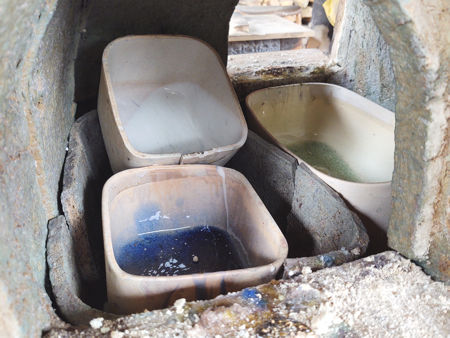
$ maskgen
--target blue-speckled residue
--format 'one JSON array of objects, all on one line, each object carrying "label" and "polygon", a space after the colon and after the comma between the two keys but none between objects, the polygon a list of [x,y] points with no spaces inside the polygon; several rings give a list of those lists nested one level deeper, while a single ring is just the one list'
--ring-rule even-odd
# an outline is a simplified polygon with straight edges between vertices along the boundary
[{"label": "blue-speckled residue", "polygon": [[330,267],[334,265],[334,261],[335,261],[334,257],[333,257],[329,255],[321,255],[320,258],[325,267]]},{"label": "blue-speckled residue", "polygon": [[135,240],[128,243],[120,249],[120,253],[116,258],[117,262],[122,269],[130,274],[148,276],[170,276],[239,269],[248,267],[244,248],[225,231],[213,226],[197,226],[193,227],[185,227],[174,229],[157,230],[139,234]]},{"label": "blue-speckled residue", "polygon": [[258,290],[254,288],[247,288],[243,290],[241,296],[247,301],[249,301],[257,306],[261,307],[265,307],[267,303],[266,301]]}]

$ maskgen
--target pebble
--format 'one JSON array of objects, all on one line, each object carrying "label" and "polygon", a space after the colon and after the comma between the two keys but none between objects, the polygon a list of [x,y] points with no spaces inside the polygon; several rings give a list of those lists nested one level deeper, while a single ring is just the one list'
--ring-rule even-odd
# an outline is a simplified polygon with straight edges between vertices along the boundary
[{"label": "pebble", "polygon": [[103,324],[104,318],[100,317],[98,318],[92,319],[90,322],[90,326],[95,329],[97,329],[101,328]]},{"label": "pebble", "polygon": [[352,248],[351,252],[354,256],[355,255],[359,256],[361,252],[359,248],[357,247],[353,249]]},{"label": "pebble", "polygon": [[304,268],[303,266],[301,273],[304,275],[312,273],[312,271],[311,267],[307,266],[305,266]]},{"label": "pebble", "polygon": [[107,327],[103,327],[99,330],[102,331],[100,332],[104,334],[109,332],[110,330],[111,329]]},{"label": "pebble", "polygon": [[185,298],[181,298],[177,300],[176,300],[174,304],[176,311],[177,314],[181,314],[183,312],[183,308],[186,302],[186,300]]}]

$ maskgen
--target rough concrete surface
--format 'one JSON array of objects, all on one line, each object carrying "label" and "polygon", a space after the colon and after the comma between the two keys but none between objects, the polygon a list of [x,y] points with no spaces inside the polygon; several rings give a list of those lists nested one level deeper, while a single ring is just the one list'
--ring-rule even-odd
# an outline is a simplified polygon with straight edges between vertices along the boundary
[{"label": "rough concrete surface", "polygon": [[228,47],[228,55],[269,52],[300,49],[303,43],[304,38],[286,38],[284,39],[271,39],[248,41],[239,41],[229,42]]},{"label": "rough concrete surface", "polygon": [[81,279],[82,275],[77,268],[76,259],[77,245],[79,245],[69,230],[64,216],[59,216],[49,221],[48,254],[47,258],[49,267],[49,276],[58,309],[65,320],[70,323],[76,325],[88,323],[93,318],[99,317],[110,318],[110,319],[118,317],[91,307],[84,302],[79,296],[82,292],[82,283]]},{"label": "rough concrete surface", "polygon": [[[369,9],[363,1],[357,0],[340,0],[340,14],[337,18],[330,57],[341,68],[331,77],[330,81],[350,89],[390,110],[395,112],[396,97],[394,73],[392,69],[389,47],[384,40],[373,20]],[[383,20],[390,12],[386,12],[379,18]]]},{"label": "rough concrete surface", "polygon": [[327,82],[332,73],[337,70],[329,66],[329,58],[322,52],[315,49],[303,49],[301,50],[296,50],[277,52],[270,52],[250,54],[230,55],[228,58],[227,70],[240,101],[243,104],[247,95],[256,90],[267,87],[307,82]]},{"label": "rough concrete surface", "polygon": [[89,328],[73,328],[69,330],[56,329],[49,332],[45,337],[75,337],[98,336],[121,337],[164,337],[173,336],[196,337],[245,337],[266,336],[327,337],[335,336],[358,337],[405,337],[409,336],[424,337],[447,337],[450,333],[450,322],[447,317],[450,310],[450,297],[449,288],[442,283],[433,281],[410,261],[393,252],[386,252],[340,266],[311,273],[309,269],[305,268],[302,275],[290,280],[273,281],[267,284],[218,297],[213,300],[186,303],[183,299],[178,300],[172,308],[131,315],[113,321],[100,318],[91,319]]},{"label": "rough concrete surface", "polygon": [[[45,273],[45,249],[47,230],[47,220],[58,214],[58,184],[65,154],[66,141],[74,113],[74,107],[71,103],[73,94],[73,60],[79,36],[84,39],[79,58],[97,57],[94,63],[86,62],[76,71],[89,79],[92,91],[88,94],[95,96],[99,80],[92,75],[100,71],[99,57],[103,46],[115,36],[137,33],[181,33],[194,35],[208,41],[221,52],[225,61],[228,23],[236,1],[185,1],[181,4],[177,1],[102,1],[84,1],[33,0],[22,2],[3,0],[0,4],[0,80],[0,232],[2,243],[0,250],[0,274],[2,309],[5,318],[15,319],[5,321],[10,327],[6,332],[17,332],[23,336],[39,335],[42,329],[48,328],[55,318],[44,287]],[[85,6],[88,2],[100,6],[93,10],[88,31],[77,28],[80,20],[86,25]]]},{"label": "rough concrete surface", "polygon": [[[71,62],[69,58],[78,37],[83,38],[76,69],[80,99],[96,98],[101,51],[108,42],[120,35],[143,33],[182,33],[199,37],[211,43],[221,54],[225,61],[228,21],[237,0],[209,1],[140,1],[34,0],[24,1],[2,0],[0,4],[0,162],[0,277],[1,329],[10,335],[39,336],[42,330],[60,324],[54,314],[45,290],[45,245],[48,219],[56,215],[58,197],[56,192],[65,146],[64,141],[73,111],[71,105]],[[371,14],[389,48],[395,77],[390,76],[385,46],[376,34],[362,42],[358,36],[365,31],[373,31],[369,17],[351,31],[350,50],[360,56],[363,48],[381,56],[362,63],[346,63],[347,70],[358,68],[356,75],[364,95],[383,105],[397,101],[396,162],[393,185],[394,195],[394,210],[389,234],[391,246],[420,262],[428,272],[441,279],[447,279],[449,270],[448,233],[449,180],[448,175],[448,104],[449,16],[447,1],[367,0],[353,3],[358,6],[369,5]],[[259,75],[269,82],[255,87],[287,83],[282,78],[297,70],[283,71],[279,69],[273,74],[262,73],[250,75],[256,80]],[[424,312],[421,317],[424,327],[441,317],[433,312]],[[316,81],[330,79],[326,72],[310,77]],[[73,15],[81,15],[83,26],[76,34],[77,21]],[[242,99],[252,87],[252,83],[242,86]],[[392,78],[396,80],[396,99],[392,100],[393,89]],[[435,304],[435,309],[443,312],[444,305]],[[410,286],[398,282],[408,292]],[[420,311],[422,303],[412,303]],[[355,15],[365,17],[364,9]],[[377,60],[381,60],[382,69],[377,68]],[[87,12],[86,3],[94,6]],[[374,87],[366,87],[366,80]],[[420,288],[410,288],[420,293]]]},{"label": "rough concrete surface", "polygon": [[[65,145],[62,141],[67,134],[53,140],[52,134],[46,132],[56,127],[63,135],[68,126],[59,125],[63,107],[52,101],[46,102],[41,107],[46,116],[44,124],[38,123],[32,101],[33,71],[38,68],[48,69],[52,66],[52,71],[41,82],[44,96],[53,96],[60,91],[53,80],[64,73],[58,59],[42,59],[43,45],[51,46],[56,40],[62,49],[72,42],[59,38],[60,31],[56,32],[51,28],[59,24],[52,19],[55,12],[64,17],[70,22],[70,13],[72,6],[76,6],[76,1],[58,6],[56,0],[51,1],[35,0],[26,2],[8,1],[0,1],[0,80],[0,234],[2,241],[0,248],[0,276],[2,312],[3,321],[2,332],[13,335],[30,336],[40,335],[41,330],[58,324],[45,289],[45,248],[48,216],[57,214],[57,187],[65,151]],[[52,172],[46,172],[45,160],[51,161]],[[44,141],[40,134],[49,136]],[[44,154],[44,148],[53,152]]]},{"label": "rough concrete surface", "polygon": [[25,100],[29,108],[27,112],[30,128],[30,133],[36,148],[35,153],[36,165],[38,169],[38,179],[44,188],[43,201],[47,211],[47,218],[55,217],[59,213],[57,200],[61,171],[65,156],[65,148],[69,131],[74,120],[75,106],[73,102],[74,90],[74,58],[76,54],[77,35],[76,31],[79,24],[79,1],[73,1],[69,2],[59,1],[54,9],[53,17],[50,22],[30,64],[30,72],[29,79],[23,84]]},{"label": "rough concrete surface", "polygon": [[102,136],[98,116],[96,110],[84,115],[75,122],[71,130],[66,161],[64,166],[61,199],[62,208],[71,234],[76,244],[74,248],[76,261],[82,282],[88,285],[105,278],[103,255],[103,241],[101,223],[101,196],[103,185],[112,174]]},{"label": "rough concrete surface", "polygon": [[315,175],[303,164],[299,164],[293,157],[265,141],[250,130],[246,143],[227,165],[243,173],[252,185],[286,237],[289,247],[288,258],[299,258],[322,255],[318,260],[327,261],[330,266],[334,265],[336,251],[357,249],[358,254],[354,256],[348,255],[347,260],[355,259],[365,252],[369,239],[366,231],[360,220],[353,212],[349,210],[340,196]]},{"label": "rough concrete surface", "polygon": [[[390,246],[410,258],[419,262],[427,272],[439,279],[449,281],[450,277],[449,220],[450,194],[449,170],[450,166],[449,131],[450,127],[449,89],[448,84],[450,69],[450,15],[447,1],[434,1],[430,0],[408,1],[366,0],[379,28],[390,48],[396,81],[397,95],[395,141],[396,145],[394,173],[392,186],[393,196],[393,210],[388,235]],[[384,13],[391,13],[387,17]]]}]

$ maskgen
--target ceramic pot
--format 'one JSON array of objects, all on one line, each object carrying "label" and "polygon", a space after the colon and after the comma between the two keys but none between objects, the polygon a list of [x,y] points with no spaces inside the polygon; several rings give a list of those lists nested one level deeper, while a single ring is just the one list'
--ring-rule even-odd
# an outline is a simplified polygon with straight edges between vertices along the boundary
[{"label": "ceramic pot", "polygon": [[101,128],[111,166],[114,172],[130,168],[152,165],[198,163],[224,165],[245,142],[247,135],[247,126],[235,93],[225,69],[217,53],[207,44],[197,39],[182,36],[149,35],[124,37],[113,41],[104,49],[98,103],[98,111]]},{"label": "ceramic pot", "polygon": [[[102,214],[107,286],[109,309],[117,313],[129,313],[171,306],[176,299],[183,298],[189,300],[213,298],[217,295],[268,282],[275,277],[288,252],[287,242],[273,219],[252,187],[242,174],[231,169],[207,165],[182,165],[178,166],[158,166],[126,170],[112,176],[104,186],[102,198]],[[140,236],[158,232],[184,230],[207,225],[224,231],[242,247],[246,264],[243,268],[172,276],[144,276],[126,272],[127,268],[124,264],[133,245]],[[212,251],[202,256],[197,256],[198,261],[216,254]],[[166,257],[168,264],[174,263],[172,257]],[[164,248],[166,241],[157,244]],[[193,249],[188,246],[186,250]],[[176,264],[180,264],[178,258]],[[161,262],[164,266],[167,262]]]},{"label": "ceramic pot", "polygon": [[261,89],[248,95],[245,101],[249,111],[249,126],[267,140],[281,148],[309,166],[311,170],[331,187],[342,195],[349,205],[357,211],[367,226],[375,226],[386,232],[391,212],[391,180],[394,162],[394,113],[347,89],[336,85],[321,83],[306,83]]}]

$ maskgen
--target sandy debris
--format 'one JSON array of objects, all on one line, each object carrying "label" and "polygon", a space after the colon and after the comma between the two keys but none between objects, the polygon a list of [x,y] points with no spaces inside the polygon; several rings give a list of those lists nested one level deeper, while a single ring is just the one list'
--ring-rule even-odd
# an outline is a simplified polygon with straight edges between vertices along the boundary
[{"label": "sandy debris", "polygon": [[[324,337],[335,336],[358,337],[450,337],[450,323],[449,316],[450,306],[449,287],[442,283],[433,281],[416,265],[394,252],[387,252],[340,266],[305,274],[290,280],[274,281],[267,284],[222,296],[210,301],[187,302],[180,298],[172,308],[131,315],[112,321],[95,318],[89,329],[53,330],[48,333],[47,337],[90,336],[100,334],[99,326],[110,331],[100,332],[113,337],[120,337],[121,333],[130,337],[161,337],[174,336],[197,337],[242,337],[271,336]],[[103,324],[98,326],[96,320]]]}]

